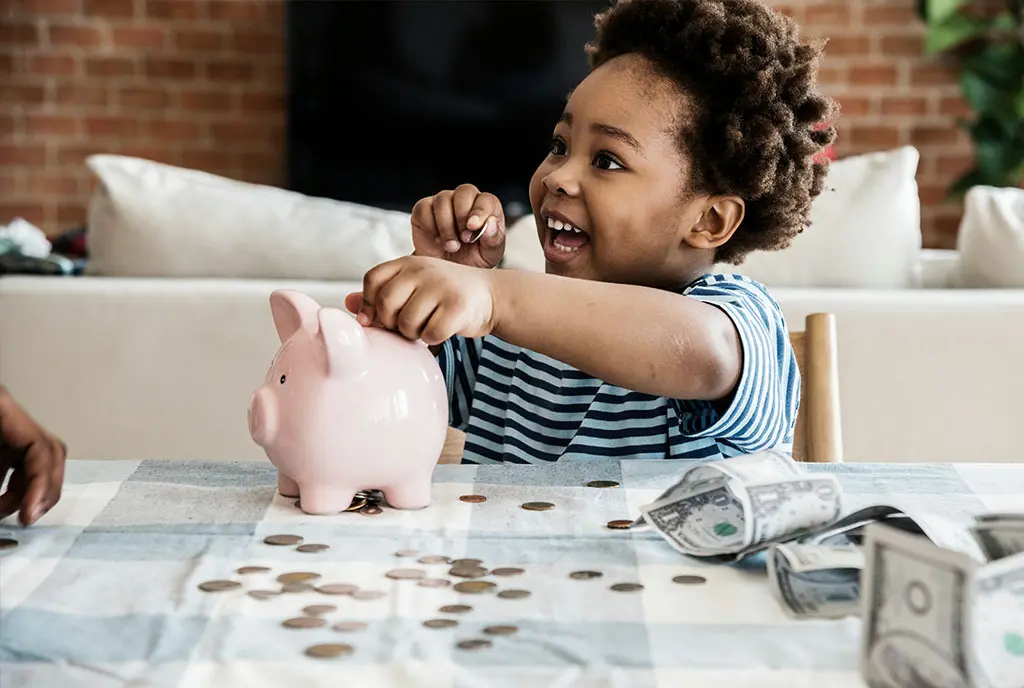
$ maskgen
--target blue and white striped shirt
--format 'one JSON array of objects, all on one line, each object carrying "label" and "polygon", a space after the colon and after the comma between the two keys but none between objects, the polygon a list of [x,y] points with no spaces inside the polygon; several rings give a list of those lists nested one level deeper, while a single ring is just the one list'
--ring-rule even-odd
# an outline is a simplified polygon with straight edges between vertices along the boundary
[{"label": "blue and white striped shirt", "polygon": [[609,385],[555,359],[507,343],[492,335],[477,339],[450,338],[437,354],[448,388],[450,425],[467,433],[463,463],[539,463],[555,461],[563,457],[579,458],[694,459],[724,458],[776,447],[790,452],[800,393],[800,376],[781,309],[761,284],[741,275],[707,274],[685,287],[680,294],[715,305],[733,319],[743,347],[743,369],[739,383],[727,408],[713,402],[658,397]]}]

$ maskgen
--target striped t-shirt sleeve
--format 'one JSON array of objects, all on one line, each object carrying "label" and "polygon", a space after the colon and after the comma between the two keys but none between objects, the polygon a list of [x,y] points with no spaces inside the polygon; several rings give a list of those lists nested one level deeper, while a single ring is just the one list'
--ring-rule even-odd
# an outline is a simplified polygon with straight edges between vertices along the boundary
[{"label": "striped t-shirt sleeve", "polygon": [[449,427],[464,431],[468,428],[471,406],[483,339],[469,339],[456,335],[444,342],[437,354],[436,358],[446,382],[449,407]]},{"label": "striped t-shirt sleeve", "polygon": [[[689,438],[712,438],[745,453],[752,453],[774,447],[791,446],[800,393],[800,376],[781,309],[759,285],[742,276],[714,275],[702,279],[683,292],[688,296],[716,306],[728,315],[737,329],[742,344],[743,362],[741,377],[728,407],[720,414],[694,413],[693,402],[675,401],[680,416],[682,433]],[[702,417],[706,422],[693,421]]]}]

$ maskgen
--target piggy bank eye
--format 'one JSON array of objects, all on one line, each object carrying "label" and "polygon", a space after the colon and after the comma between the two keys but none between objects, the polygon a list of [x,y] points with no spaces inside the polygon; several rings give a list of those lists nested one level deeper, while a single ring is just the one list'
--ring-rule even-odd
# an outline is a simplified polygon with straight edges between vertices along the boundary
[{"label": "piggy bank eye", "polygon": [[286,377],[283,373],[280,378],[280,384],[284,384],[286,380]]}]

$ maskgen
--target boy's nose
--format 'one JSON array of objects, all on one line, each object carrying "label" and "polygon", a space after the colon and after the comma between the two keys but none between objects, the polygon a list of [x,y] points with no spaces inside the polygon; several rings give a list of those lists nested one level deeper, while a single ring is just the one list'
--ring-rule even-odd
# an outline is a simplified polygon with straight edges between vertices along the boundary
[{"label": "boy's nose", "polygon": [[579,195],[579,184],[576,176],[571,170],[571,164],[565,164],[545,177],[544,182],[545,186],[549,193],[556,195],[571,196]]}]

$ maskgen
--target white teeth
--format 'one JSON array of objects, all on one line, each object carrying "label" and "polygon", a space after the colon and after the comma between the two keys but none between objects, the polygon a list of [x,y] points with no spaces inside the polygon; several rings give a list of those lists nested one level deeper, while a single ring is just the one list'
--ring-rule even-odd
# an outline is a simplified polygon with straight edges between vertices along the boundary
[{"label": "white teeth", "polygon": [[547,224],[549,228],[559,231],[569,231],[577,233],[582,233],[582,231],[568,223],[549,217],[547,220]]}]

